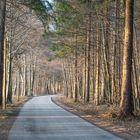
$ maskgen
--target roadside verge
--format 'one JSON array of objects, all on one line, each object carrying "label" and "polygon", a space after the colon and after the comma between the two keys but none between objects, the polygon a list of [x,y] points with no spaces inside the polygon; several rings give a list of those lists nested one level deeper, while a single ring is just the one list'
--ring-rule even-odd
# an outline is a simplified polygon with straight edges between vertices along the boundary
[{"label": "roadside verge", "polygon": [[140,140],[140,135],[136,133],[129,131],[127,127],[123,125],[120,124],[122,123],[128,123],[126,122],[119,122],[115,120],[111,119],[101,118],[96,115],[96,113],[88,112],[84,111],[86,110],[80,109],[80,103],[74,103],[67,100],[68,99],[64,97],[66,96],[58,95],[53,97],[52,96],[52,101],[59,106],[68,111],[69,111],[74,114],[79,116],[81,118],[101,128],[107,131],[108,131],[113,134],[127,140]]},{"label": "roadside verge", "polygon": [[7,109],[5,111],[1,109],[0,110],[0,140],[8,140],[8,135],[11,128],[16,119],[16,118],[18,115],[21,109],[26,102],[32,98],[33,97],[22,97],[19,102],[18,100],[16,103],[7,105]]}]

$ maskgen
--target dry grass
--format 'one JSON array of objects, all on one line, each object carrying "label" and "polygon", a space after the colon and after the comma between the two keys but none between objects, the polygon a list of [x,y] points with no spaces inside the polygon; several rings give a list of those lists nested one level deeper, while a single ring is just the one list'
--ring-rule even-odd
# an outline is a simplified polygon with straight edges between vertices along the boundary
[{"label": "dry grass", "polygon": [[63,96],[58,96],[52,99],[61,106],[66,109],[74,113],[96,125],[117,135],[125,139],[130,140],[139,140],[140,138],[140,121],[139,117],[131,121],[129,120],[122,121],[118,119],[116,119],[118,110],[118,107],[106,105],[96,106],[92,103],[85,103],[81,101],[75,102],[72,100]]}]

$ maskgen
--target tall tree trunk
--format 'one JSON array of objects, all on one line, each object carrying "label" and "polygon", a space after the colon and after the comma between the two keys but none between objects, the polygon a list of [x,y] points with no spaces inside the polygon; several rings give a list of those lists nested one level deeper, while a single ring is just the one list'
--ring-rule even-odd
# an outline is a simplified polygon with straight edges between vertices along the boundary
[{"label": "tall tree trunk", "polygon": [[34,89],[35,79],[36,67],[36,59],[35,57],[35,61],[33,65],[32,76],[32,83],[31,86],[32,84],[31,88],[31,92],[33,96],[34,94]]},{"label": "tall tree trunk", "polygon": [[7,103],[12,103],[12,61],[11,52],[10,43],[9,46],[9,74],[8,83],[9,81],[8,85],[7,98]]},{"label": "tall tree trunk", "polygon": [[84,54],[84,62],[83,75],[83,93],[84,101],[86,101],[86,90],[87,92],[86,87],[87,89],[86,85],[86,81],[87,69],[86,71],[87,65],[87,49],[85,45]]},{"label": "tall tree trunk", "polygon": [[0,0],[0,106],[2,103],[2,90],[3,84],[2,86],[3,82],[2,83],[3,75],[3,55],[4,43],[4,39],[5,25],[5,15],[6,11],[5,13],[6,9],[6,0]]},{"label": "tall tree trunk", "polygon": [[23,90],[24,94],[23,92],[24,96],[27,96],[27,71],[26,60],[26,56],[25,54],[23,60],[24,58],[24,71],[23,69],[24,73],[23,75],[24,77],[24,85],[23,83],[24,87],[24,92]]},{"label": "tall tree trunk", "polygon": [[95,101],[95,104],[98,105],[99,105],[99,23],[97,26],[96,37],[97,35],[96,46],[97,44],[96,49],[97,49],[96,52],[96,66],[95,79],[95,99],[94,97]]},{"label": "tall tree trunk", "polygon": [[[64,93],[66,96],[67,98],[68,96],[68,83],[67,78],[66,69],[63,63],[63,67],[64,79]],[[50,89],[51,91],[51,88]]]},{"label": "tall tree trunk", "polygon": [[75,70],[74,85],[74,90],[75,102],[77,102],[78,98],[78,72],[77,74],[78,70],[78,65],[77,67],[78,63],[78,59],[77,48],[77,33],[76,35],[76,42],[75,55],[75,62],[74,66]]},{"label": "tall tree trunk", "polygon": [[3,96],[2,94],[3,100],[3,108],[5,111],[6,107],[6,87],[7,81],[6,83],[7,79],[7,74],[6,76],[7,68],[6,62],[7,60],[6,61],[7,55],[7,41],[5,38],[4,44],[4,48],[3,52],[4,50],[3,64]]},{"label": "tall tree trunk", "polygon": [[125,34],[124,43],[123,58],[122,77],[121,97],[120,110],[120,115],[123,117],[128,117],[133,115],[133,103],[132,84],[132,63],[133,45],[133,14],[134,0],[128,0],[126,1],[125,18]]},{"label": "tall tree trunk", "polygon": [[92,19],[91,15],[91,11],[88,16],[88,20],[87,35],[87,77],[86,84],[87,84],[86,88],[87,86],[86,91],[87,95],[86,102],[89,102],[90,98],[90,58],[91,44],[91,17]]}]

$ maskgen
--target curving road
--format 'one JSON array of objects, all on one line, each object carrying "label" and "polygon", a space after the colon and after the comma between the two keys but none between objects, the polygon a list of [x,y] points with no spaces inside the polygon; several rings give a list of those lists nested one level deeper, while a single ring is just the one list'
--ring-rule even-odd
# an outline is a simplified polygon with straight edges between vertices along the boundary
[{"label": "curving road", "polygon": [[26,103],[22,109],[13,126],[10,131],[9,135],[8,140],[121,140],[121,138],[115,136],[110,133],[99,128],[82,119],[75,115],[61,108],[51,101],[51,96],[42,96],[38,97],[35,97]]}]

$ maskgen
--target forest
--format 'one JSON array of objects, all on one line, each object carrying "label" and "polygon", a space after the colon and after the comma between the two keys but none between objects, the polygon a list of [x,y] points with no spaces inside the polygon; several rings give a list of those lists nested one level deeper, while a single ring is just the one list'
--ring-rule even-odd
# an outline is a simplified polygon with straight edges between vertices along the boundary
[{"label": "forest", "polygon": [[0,0],[0,100],[1,110],[6,110],[11,105],[21,100],[26,97],[31,98],[35,96],[46,95],[59,94],[64,96],[64,100],[68,100],[74,104],[86,105],[91,104],[100,108],[104,106],[113,108],[118,111],[112,113],[112,117],[121,120],[134,120],[139,117],[140,109],[140,46],[139,48],[140,35],[139,18],[140,4],[139,0]]},{"label": "forest", "polygon": [[120,117],[128,117],[133,116],[135,111],[139,108],[139,64],[139,51],[137,43],[137,37],[136,26],[133,27],[134,21],[134,11],[133,13],[134,6],[134,2],[130,0],[128,2],[116,0],[117,1],[96,1],[88,0],[86,1],[78,1],[60,2],[56,3],[56,14],[59,13],[57,17],[60,25],[57,33],[62,40],[56,43],[53,49],[56,53],[57,56],[64,59],[63,63],[64,83],[64,91],[65,95],[71,97],[69,98],[74,98],[75,102],[81,99],[86,102],[93,100],[95,105],[106,104],[114,104],[120,106]]}]

